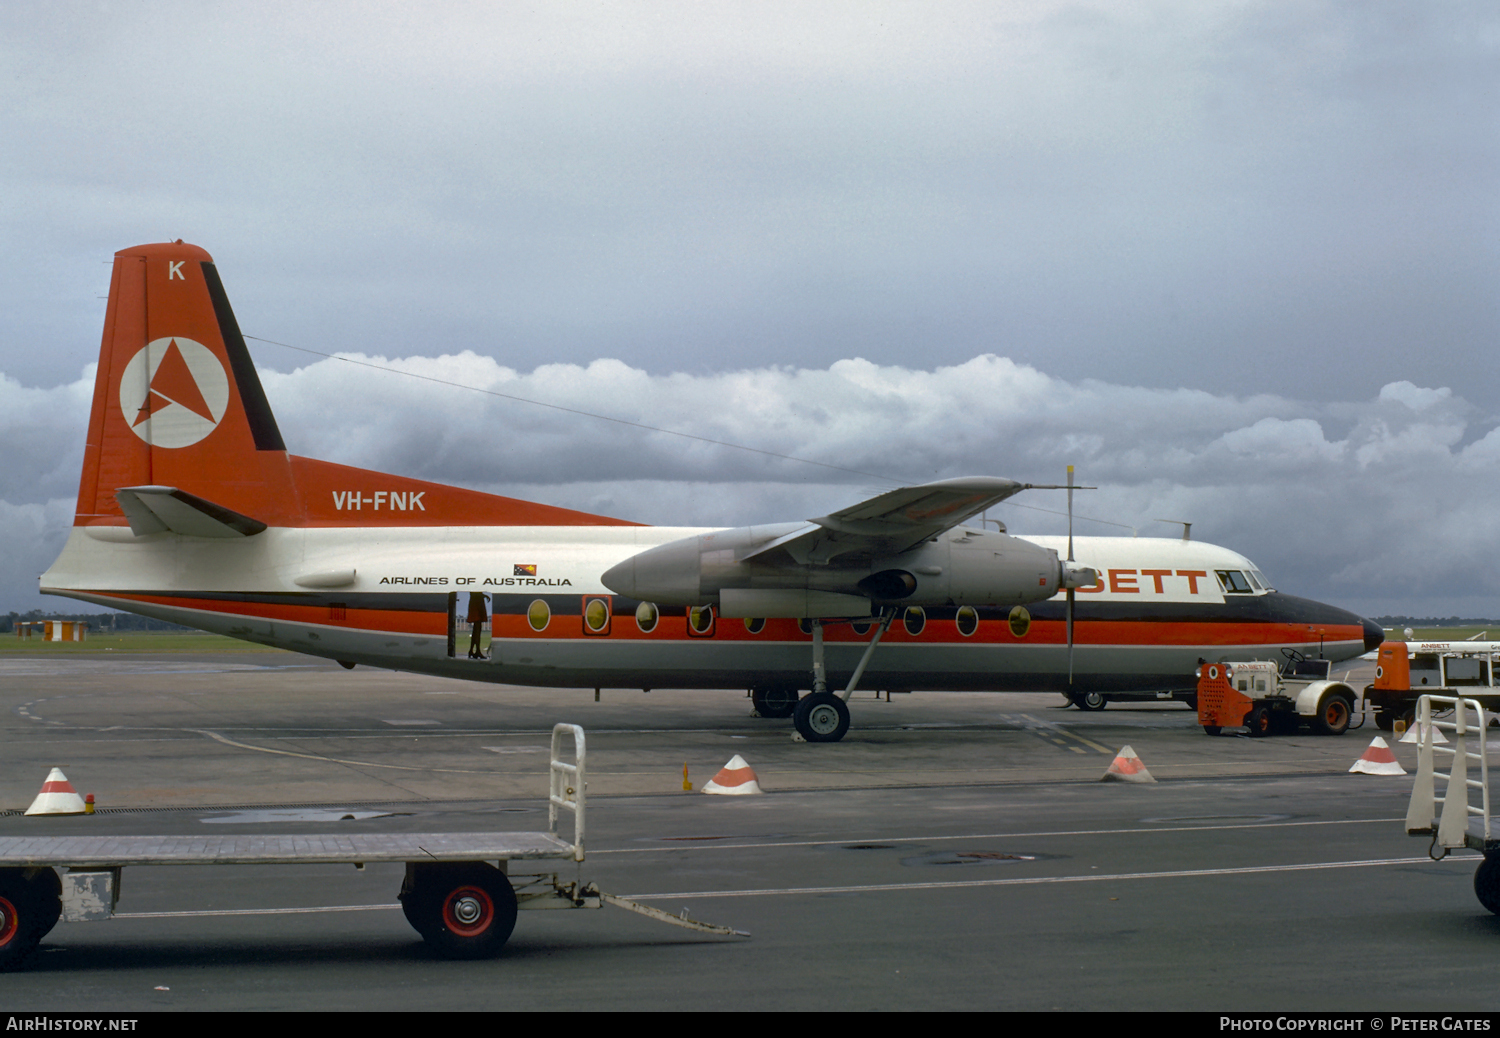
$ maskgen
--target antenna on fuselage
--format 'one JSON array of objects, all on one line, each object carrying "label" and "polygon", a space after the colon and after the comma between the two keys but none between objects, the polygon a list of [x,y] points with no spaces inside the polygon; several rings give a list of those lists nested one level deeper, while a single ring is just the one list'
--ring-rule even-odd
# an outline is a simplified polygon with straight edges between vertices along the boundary
[{"label": "antenna on fuselage", "polygon": [[1190,541],[1191,522],[1178,520],[1155,519],[1154,521],[1180,525],[1183,527],[1183,534],[1181,539],[1185,542]]}]

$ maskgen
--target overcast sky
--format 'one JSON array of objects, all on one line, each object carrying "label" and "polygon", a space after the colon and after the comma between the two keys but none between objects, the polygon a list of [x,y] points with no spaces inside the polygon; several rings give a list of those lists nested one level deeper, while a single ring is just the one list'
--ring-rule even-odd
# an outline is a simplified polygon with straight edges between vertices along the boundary
[{"label": "overcast sky", "polygon": [[[863,3],[840,4],[7,4],[0,7],[0,210],[9,247],[0,259],[0,609],[70,608],[34,592],[69,523],[112,253],[144,242],[183,238],[212,252],[246,334],[911,482],[974,473],[1056,483],[1070,461],[1101,490],[1079,499],[1080,533],[1175,535],[1155,518],[1193,520],[1193,535],[1250,555],[1279,587],[1363,611],[1500,616],[1500,367],[1494,351],[1500,323],[1500,9],[1481,3]],[[302,454],[655,522],[735,525],[818,515],[889,486],[876,479],[714,448],[253,343],[253,352],[290,448]],[[1062,495],[1036,493],[996,510],[1014,532],[1057,532]]]}]

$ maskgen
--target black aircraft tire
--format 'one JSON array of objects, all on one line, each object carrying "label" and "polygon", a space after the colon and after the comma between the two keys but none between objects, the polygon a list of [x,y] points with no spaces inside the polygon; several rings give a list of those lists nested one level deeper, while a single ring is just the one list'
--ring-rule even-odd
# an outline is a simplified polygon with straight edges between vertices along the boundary
[{"label": "black aircraft tire", "polygon": [[824,692],[803,697],[798,703],[793,715],[794,724],[798,732],[806,742],[837,742],[843,738],[850,726],[850,717],[847,705],[835,694]]},{"label": "black aircraft tire", "polygon": [[515,926],[518,906],[514,891],[505,875],[491,865],[480,862],[422,864],[416,868],[411,889],[402,894],[403,911],[417,932],[443,957],[453,959],[477,959],[497,954],[508,940]]},{"label": "black aircraft tire", "polygon": [[788,686],[771,686],[752,688],[752,702],[757,714],[764,718],[786,718],[792,716],[799,700],[799,690]]},{"label": "black aircraft tire", "polygon": [[1104,710],[1109,702],[1104,693],[1094,692],[1089,693],[1075,693],[1072,697],[1074,703],[1080,710],[1091,712]]},{"label": "black aircraft tire", "polygon": [[1500,858],[1487,857],[1479,864],[1474,877],[1474,890],[1479,901],[1486,909],[1495,914],[1500,915]]}]

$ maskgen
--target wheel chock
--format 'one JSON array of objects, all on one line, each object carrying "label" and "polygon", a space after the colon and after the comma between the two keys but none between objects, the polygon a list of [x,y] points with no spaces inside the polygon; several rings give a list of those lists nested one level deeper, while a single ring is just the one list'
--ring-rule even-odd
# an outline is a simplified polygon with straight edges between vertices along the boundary
[{"label": "wheel chock", "polygon": [[1127,745],[1120,750],[1103,776],[1100,781],[1119,781],[1137,783],[1155,783],[1155,779],[1132,748]]},{"label": "wheel chock", "polygon": [[760,794],[764,791],[760,788],[755,772],[741,756],[736,754],[730,760],[711,780],[704,784],[702,792],[707,794],[738,795]]},{"label": "wheel chock", "polygon": [[57,768],[52,768],[39,793],[28,809],[23,813],[28,816],[85,814],[86,810],[83,798],[79,795],[61,770]]},{"label": "wheel chock", "polygon": [[1367,750],[1349,769],[1349,773],[1360,773],[1376,775],[1407,775],[1383,737],[1375,737]]}]

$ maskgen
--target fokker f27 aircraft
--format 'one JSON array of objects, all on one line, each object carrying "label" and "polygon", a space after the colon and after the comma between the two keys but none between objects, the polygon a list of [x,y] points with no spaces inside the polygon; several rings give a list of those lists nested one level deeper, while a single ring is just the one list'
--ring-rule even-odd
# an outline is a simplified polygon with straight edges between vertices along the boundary
[{"label": "fokker f27 aircraft", "polygon": [[[805,740],[836,741],[847,731],[852,690],[1049,690],[1072,694],[1191,689],[1198,660],[1248,659],[1290,650],[1342,660],[1381,642],[1381,628],[1344,610],[1275,592],[1247,559],[1226,549],[1183,539],[1068,538],[1027,538],[962,523],[1026,486],[987,476],[898,489],[810,522],[713,530],[655,527],[309,459],[288,453],[211,257],[200,248],[179,242],[127,248],[115,258],[75,521],[63,553],[42,578],[40,590],[338,661],[466,679],[544,687],[749,688],[762,715],[791,716]],[[474,594],[491,596],[490,657],[471,660],[455,634]]]}]

